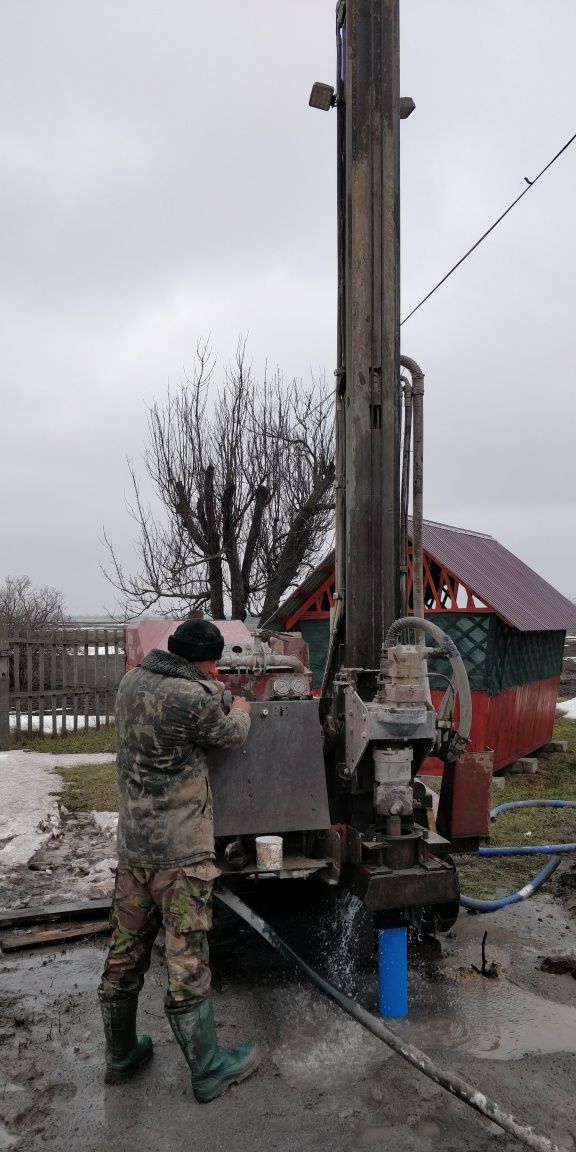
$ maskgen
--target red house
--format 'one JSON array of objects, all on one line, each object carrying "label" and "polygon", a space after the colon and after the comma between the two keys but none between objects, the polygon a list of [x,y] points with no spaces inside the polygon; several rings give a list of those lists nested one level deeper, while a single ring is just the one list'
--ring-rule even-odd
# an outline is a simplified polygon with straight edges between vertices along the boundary
[{"label": "red house", "polygon": [[[423,534],[425,613],[451,636],[463,656],[472,688],[473,716],[470,751],[493,750],[495,771],[540,748],[552,735],[566,632],[576,621],[576,606],[489,535],[425,521]],[[332,552],[266,623],[266,627],[286,631],[298,630],[309,645],[315,686],[319,686],[326,657],[335,584],[334,557]],[[438,704],[444,692],[439,679],[432,681],[433,701]],[[409,590],[412,582],[411,559],[409,555]]]}]

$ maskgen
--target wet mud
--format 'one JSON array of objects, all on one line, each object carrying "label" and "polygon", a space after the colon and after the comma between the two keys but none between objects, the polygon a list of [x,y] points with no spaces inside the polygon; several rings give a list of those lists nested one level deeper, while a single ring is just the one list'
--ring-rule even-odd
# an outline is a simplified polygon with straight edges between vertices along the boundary
[{"label": "wet mud", "polygon": [[[121,1087],[104,1087],[102,1080],[102,1038],[96,991],[104,949],[85,945],[0,959],[0,1148],[98,1152],[179,1152],[193,1147],[206,1152],[252,1152],[263,1149],[279,1152],[356,1152],[370,1148],[415,1152],[484,1152],[517,1148],[513,1141],[410,1068],[304,982],[258,939],[226,919],[219,924],[214,951],[214,1000],[221,1041],[229,1045],[254,1037],[266,1054],[259,1074],[208,1106],[197,1105],[191,1093],[187,1069],[163,1015],[164,976],[160,949],[156,949],[141,1001],[140,1028],[154,1036],[155,1058],[135,1079]],[[543,958],[573,954],[576,932],[562,905],[545,897],[486,918],[462,916],[444,943],[443,961],[417,963],[411,968],[411,1017],[393,1026],[411,1040],[567,1149],[575,1146],[576,982],[568,972],[542,971]],[[302,941],[331,978],[355,983],[358,997],[374,1009],[374,978],[366,962],[362,920],[353,904],[336,915],[327,905],[324,922],[315,908],[313,924],[301,923]],[[500,977],[490,981],[478,974],[482,936],[487,929],[487,959],[498,963]],[[296,932],[294,911],[282,917],[286,930]]]},{"label": "wet mud", "polygon": [[104,814],[70,813],[63,810],[58,825],[27,863],[0,868],[0,907],[7,909],[103,898],[112,894],[116,861],[115,826],[108,827],[103,821],[100,825],[96,819]]}]

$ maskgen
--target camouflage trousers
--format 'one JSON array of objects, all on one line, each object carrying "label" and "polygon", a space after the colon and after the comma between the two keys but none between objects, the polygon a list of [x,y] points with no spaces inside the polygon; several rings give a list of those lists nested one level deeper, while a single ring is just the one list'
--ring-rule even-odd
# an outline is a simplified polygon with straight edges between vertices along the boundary
[{"label": "camouflage trousers", "polygon": [[168,989],[165,1000],[166,1007],[173,1010],[205,1000],[209,993],[211,979],[207,935],[212,923],[211,897],[214,878],[220,873],[210,861],[189,866],[164,869],[142,868],[118,864],[114,898],[110,916],[112,937],[99,991],[101,999],[112,1000],[127,994],[139,994],[150,965],[152,947],[162,924],[165,930],[165,960],[168,977]]}]

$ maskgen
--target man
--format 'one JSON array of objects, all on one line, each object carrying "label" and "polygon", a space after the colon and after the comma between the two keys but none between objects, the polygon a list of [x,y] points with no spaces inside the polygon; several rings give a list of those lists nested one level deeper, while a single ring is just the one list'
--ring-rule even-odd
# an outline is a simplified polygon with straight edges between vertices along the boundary
[{"label": "man", "polygon": [[224,643],[220,630],[208,621],[190,619],[181,624],[168,639],[168,652],[153,649],[136,668],[126,674],[119,685],[116,707],[117,764],[119,795],[118,866],[111,918],[112,939],[99,991],[106,1041],[106,1083],[118,1083],[152,1058],[152,1041],[148,1036],[136,1037],[137,999],[149,967],[152,945],[162,923],[165,929],[165,957],[169,980],[165,1004],[168,1021],[190,1067],[195,1099],[206,1103],[256,1070],[259,1058],[255,1045],[245,1044],[228,1052],[217,1045],[210,990],[207,933],[211,925],[211,894],[215,877],[213,812],[208,772],[210,747],[237,747],[245,743],[250,727],[250,704],[242,698],[233,699],[228,716],[222,706],[222,686],[215,678]]}]

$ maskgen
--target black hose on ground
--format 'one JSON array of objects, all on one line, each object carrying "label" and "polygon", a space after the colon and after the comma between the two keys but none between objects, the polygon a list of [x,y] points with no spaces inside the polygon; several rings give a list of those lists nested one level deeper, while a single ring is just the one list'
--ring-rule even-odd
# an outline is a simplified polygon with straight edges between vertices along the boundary
[{"label": "black hose on ground", "polygon": [[563,1152],[547,1138],[538,1134],[530,1127],[523,1126],[511,1115],[456,1074],[445,1072],[423,1052],[402,1040],[378,1018],[370,1013],[325,980],[302,959],[264,920],[233,893],[224,887],[215,889],[216,897],[260,934],[264,939],[299,969],[329,998],[410,1064],[436,1083],[508,1132],[527,1147],[537,1152]]}]

